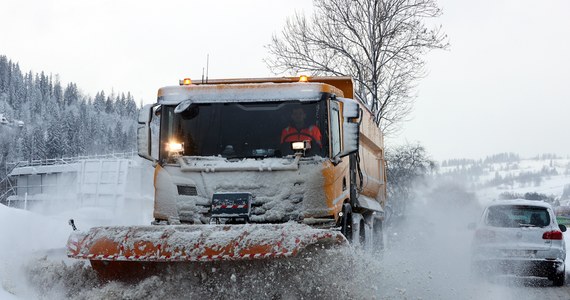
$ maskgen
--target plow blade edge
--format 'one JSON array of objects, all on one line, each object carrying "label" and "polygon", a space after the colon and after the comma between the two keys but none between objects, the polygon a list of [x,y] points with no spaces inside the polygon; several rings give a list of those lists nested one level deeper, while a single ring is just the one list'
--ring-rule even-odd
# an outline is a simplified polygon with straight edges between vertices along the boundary
[{"label": "plow blade edge", "polygon": [[210,225],[184,225],[95,227],[86,232],[76,232],[71,235],[67,244],[67,255],[72,258],[89,259],[94,269],[99,269],[112,263],[121,268],[128,265],[132,262],[148,263],[163,262],[199,262],[233,260],[274,258],[295,256],[308,246],[317,244],[327,248],[348,243],[344,236],[338,231],[313,228],[304,224],[292,223],[279,224]]}]

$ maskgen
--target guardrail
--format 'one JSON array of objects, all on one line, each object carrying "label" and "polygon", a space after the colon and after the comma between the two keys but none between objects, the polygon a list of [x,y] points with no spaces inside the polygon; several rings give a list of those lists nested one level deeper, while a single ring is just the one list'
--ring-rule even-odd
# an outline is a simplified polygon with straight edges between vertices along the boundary
[{"label": "guardrail", "polygon": [[120,159],[131,158],[138,155],[136,151],[130,151],[132,152],[114,153],[105,154],[97,155],[79,156],[73,157],[66,157],[49,159],[45,159],[24,161],[19,161],[11,164],[15,164],[14,168],[18,167],[39,166],[55,165],[68,164],[75,163],[82,160],[95,159]]},{"label": "guardrail", "polygon": [[6,204],[7,199],[8,197],[16,194],[13,178],[8,176],[15,168],[35,166],[45,166],[71,164],[84,160],[97,159],[127,159],[138,156],[138,154],[135,150],[130,152],[113,153],[94,155],[92,155],[46,159],[11,162],[5,164],[5,177],[0,178],[0,204]]}]

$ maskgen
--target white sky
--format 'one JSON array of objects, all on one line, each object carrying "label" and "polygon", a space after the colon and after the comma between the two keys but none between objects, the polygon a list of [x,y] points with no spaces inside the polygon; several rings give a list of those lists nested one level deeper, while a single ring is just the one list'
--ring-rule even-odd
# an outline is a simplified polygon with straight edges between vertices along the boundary
[{"label": "white sky", "polygon": [[449,51],[433,52],[429,57],[429,75],[421,82],[412,122],[407,122],[400,138],[411,142],[419,140],[436,159],[456,157],[483,158],[488,155],[500,152],[514,152],[526,156],[549,152],[564,155],[570,154],[570,117],[570,75],[570,1],[560,0],[530,1],[526,0],[494,0],[472,1],[445,0],[439,2],[445,11],[440,20],[450,38],[451,46]]},{"label": "white sky", "polygon": [[[64,84],[73,80],[86,93],[93,95],[100,90],[130,91],[138,101],[153,102],[158,87],[175,84],[182,77],[200,78],[206,63],[206,54],[210,55],[209,78],[254,77],[272,76],[261,59],[266,57],[265,45],[269,43],[272,34],[280,31],[287,17],[298,11],[310,11],[312,2],[308,0],[269,1],[257,0],[180,1],[42,0],[0,0],[0,54],[20,63],[22,69],[58,74]],[[418,86],[415,110],[398,138],[388,139],[386,143],[421,142],[435,159],[468,157],[477,158],[500,152],[515,152],[525,156],[548,152],[570,155],[570,139],[566,131],[570,126],[570,91],[566,88],[570,82],[570,1],[566,0],[489,0],[473,1],[439,0],[445,14],[438,20],[450,38],[451,50],[434,52],[428,56],[428,75]]]}]

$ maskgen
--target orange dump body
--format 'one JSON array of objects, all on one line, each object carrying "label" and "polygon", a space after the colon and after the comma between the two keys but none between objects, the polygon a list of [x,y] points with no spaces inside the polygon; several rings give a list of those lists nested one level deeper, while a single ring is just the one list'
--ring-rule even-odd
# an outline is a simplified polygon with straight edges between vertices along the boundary
[{"label": "orange dump body", "polygon": [[348,243],[346,239],[340,232],[313,228],[303,224],[293,223],[279,224],[209,225],[149,226],[113,227],[95,227],[84,233],[80,232],[72,234],[68,240],[67,249],[68,256],[74,258],[89,259],[94,269],[105,279],[128,276],[129,270],[133,273],[146,268],[151,263],[198,262],[274,258],[295,256],[308,246],[317,244],[326,247]]}]

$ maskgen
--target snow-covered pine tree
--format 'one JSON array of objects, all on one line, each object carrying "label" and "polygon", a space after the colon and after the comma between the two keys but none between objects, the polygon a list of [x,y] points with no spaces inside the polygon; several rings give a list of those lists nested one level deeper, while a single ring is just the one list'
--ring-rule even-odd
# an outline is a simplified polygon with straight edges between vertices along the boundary
[{"label": "snow-covered pine tree", "polygon": [[136,143],[136,121],[138,108],[131,93],[112,93],[107,97],[105,91],[98,92],[94,98],[81,94],[76,83],[62,83],[57,75],[48,74],[44,72],[34,73],[30,71],[23,73],[17,63],[11,61],[5,56],[0,55],[0,112],[8,116],[11,122],[18,120],[23,121],[24,126],[12,132],[16,133],[11,138],[1,137],[8,150],[5,161],[41,159],[65,156],[72,156],[134,150]]}]

